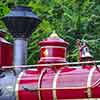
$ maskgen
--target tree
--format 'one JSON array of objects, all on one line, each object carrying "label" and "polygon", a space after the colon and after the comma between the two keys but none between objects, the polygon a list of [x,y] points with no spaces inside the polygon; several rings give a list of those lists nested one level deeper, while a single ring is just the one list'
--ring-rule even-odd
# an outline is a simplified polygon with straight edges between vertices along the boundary
[{"label": "tree", "polygon": [[[2,12],[0,11],[1,14],[0,17],[5,16],[7,12],[8,13],[10,8],[16,5],[25,5],[31,7],[32,7],[33,11],[35,11],[37,15],[41,18],[42,22],[37,29],[32,35],[29,40],[28,51],[28,64],[31,64],[36,63],[39,58],[39,47],[37,43],[45,38],[46,38],[51,34],[53,30],[56,30],[59,36],[70,43],[69,50],[70,50],[68,56],[66,57],[68,57],[70,61],[77,61],[78,57],[78,50],[75,43],[78,38],[82,40],[86,40],[88,42],[91,49],[91,51],[93,55],[96,59],[100,59],[100,55],[98,55],[100,52],[100,30],[100,5],[99,0],[15,0],[17,1],[9,0],[1,0],[0,3],[3,7],[1,7],[7,11]],[[1,28],[5,29],[4,24],[0,22],[0,28]],[[8,40],[12,40],[10,35],[5,36]],[[8,10],[5,9],[7,8]]]}]

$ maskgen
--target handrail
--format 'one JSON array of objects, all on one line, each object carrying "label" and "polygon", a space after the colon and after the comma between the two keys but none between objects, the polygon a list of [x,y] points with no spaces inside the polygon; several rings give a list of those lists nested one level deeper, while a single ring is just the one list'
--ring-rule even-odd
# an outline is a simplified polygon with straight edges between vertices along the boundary
[{"label": "handrail", "polygon": [[91,65],[96,65],[100,64],[100,60],[96,60],[98,61],[93,61],[79,62],[72,62],[68,63],[70,62],[64,63],[58,63],[44,64],[38,64],[30,65],[26,65],[12,66],[2,66],[0,69],[5,69],[14,68],[18,67],[16,68],[36,68],[40,66],[50,67],[55,66],[62,66],[62,65],[66,67],[76,66],[83,65],[88,65],[86,64]]}]

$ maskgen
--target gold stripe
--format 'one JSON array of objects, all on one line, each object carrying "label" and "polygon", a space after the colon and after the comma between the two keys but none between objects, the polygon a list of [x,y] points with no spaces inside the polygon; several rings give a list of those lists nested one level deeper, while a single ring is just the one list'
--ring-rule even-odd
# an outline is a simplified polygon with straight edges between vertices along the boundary
[{"label": "gold stripe", "polygon": [[66,51],[66,47],[58,46],[43,46],[40,48],[64,48]]},{"label": "gold stripe", "polygon": [[41,88],[41,80],[43,76],[46,71],[45,67],[41,72],[40,76],[39,77],[38,83],[38,87],[37,91],[38,89],[38,94],[39,100],[41,100],[40,90]]},{"label": "gold stripe", "polygon": [[86,89],[86,87],[78,87],[80,88],[76,87],[72,87],[74,88],[68,87],[64,87],[66,88],[42,88],[34,89],[32,90],[37,91],[50,90],[54,90],[54,91],[58,90],[62,90],[73,89],[71,90],[76,89]]},{"label": "gold stripe", "polygon": [[19,91],[19,82],[24,72],[24,71],[20,73],[17,79],[15,88],[16,100],[19,100],[18,89]]},{"label": "gold stripe", "polygon": [[53,100],[57,100],[56,91],[56,87],[57,83],[56,85],[57,80],[62,68],[59,70],[58,71],[55,76],[53,82]]},{"label": "gold stripe", "polygon": [[92,96],[91,85],[93,73],[95,71],[96,67],[93,67],[90,71],[88,76],[87,85],[87,94],[88,98],[91,98]]},{"label": "gold stripe", "polygon": [[56,91],[57,90],[62,90],[73,89],[71,90],[76,89],[86,89],[86,87],[78,87],[80,88],[76,87],[72,87],[74,88],[68,87],[64,87],[66,88],[43,88],[31,89],[34,91],[39,91],[48,90],[52,90]]},{"label": "gold stripe", "polygon": [[[45,60],[46,59],[53,59],[55,57],[51,57],[47,56],[48,57],[42,57],[40,58]],[[57,57],[55,58],[65,60],[65,58]],[[52,65],[52,64],[51,63],[51,65]]]}]

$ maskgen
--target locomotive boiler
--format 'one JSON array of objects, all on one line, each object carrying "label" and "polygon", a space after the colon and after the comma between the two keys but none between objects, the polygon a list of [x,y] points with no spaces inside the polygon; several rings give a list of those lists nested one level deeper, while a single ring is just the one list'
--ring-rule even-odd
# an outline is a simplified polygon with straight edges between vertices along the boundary
[{"label": "locomotive boiler", "polygon": [[[90,53],[89,49],[86,43],[79,45],[80,57],[80,61],[76,63],[72,62],[73,63],[69,63],[66,59],[68,42],[66,42],[62,39],[54,32],[46,39],[45,39],[39,43],[40,47],[40,59],[37,63],[36,65],[25,65],[26,63],[27,47],[27,40],[33,30],[34,31],[36,27],[40,22],[40,20],[37,16],[33,14],[31,9],[27,7],[15,7],[8,15],[2,18],[8,28],[8,29],[12,34],[14,38],[14,44],[12,45],[6,42],[7,46],[10,45],[10,51],[5,51],[9,53],[8,60],[9,58],[8,64],[6,60],[4,65],[2,61],[0,75],[0,100],[52,100],[74,100],[72,99],[79,100],[89,100],[91,99],[96,100],[100,98],[100,65],[97,65],[95,60],[94,62],[93,57]],[[12,61],[12,57],[11,55],[13,51],[14,61]],[[10,65],[14,64],[13,65],[15,66],[8,66]],[[4,49],[6,50],[6,46]],[[1,57],[0,59],[2,59],[2,55]],[[6,53],[5,54],[6,57]]]},{"label": "locomotive boiler", "polygon": [[[66,46],[68,46],[68,43],[63,40],[53,33],[50,37],[43,41],[42,41],[39,43],[41,47],[41,57],[38,63],[41,64],[48,64],[45,66],[38,66],[38,68],[36,69],[31,69],[25,70],[19,74],[19,75],[16,86],[16,92],[17,100],[28,100],[26,99],[35,100],[65,100],[70,99],[70,100],[74,99],[78,100],[90,98],[100,98],[100,94],[99,90],[100,90],[99,84],[100,86],[99,81],[100,73],[95,64],[94,62],[94,65],[84,65],[80,66],[77,68],[74,66],[71,67],[66,64],[67,65],[63,65],[63,63],[67,63],[66,58]],[[89,61],[90,57],[92,60],[92,56],[90,55],[88,47],[84,43],[80,49],[80,59],[82,60],[86,59]],[[52,65],[56,63],[58,64],[56,65]],[[62,65],[60,64],[61,62],[62,64]],[[49,65],[50,63],[50,67]]]}]

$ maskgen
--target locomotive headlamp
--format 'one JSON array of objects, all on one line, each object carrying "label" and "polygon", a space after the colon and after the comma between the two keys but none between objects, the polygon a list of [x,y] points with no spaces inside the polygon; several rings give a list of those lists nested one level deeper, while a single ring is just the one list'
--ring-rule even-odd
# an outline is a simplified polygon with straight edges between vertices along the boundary
[{"label": "locomotive headlamp", "polygon": [[27,38],[31,35],[32,31],[34,31],[39,23],[40,23],[40,19],[33,13],[31,8],[30,7],[20,6],[16,6],[18,7],[13,8],[10,13],[2,18],[2,19],[7,27],[9,31],[13,36],[15,40],[14,43],[14,65],[22,65],[26,64],[27,48]]}]

